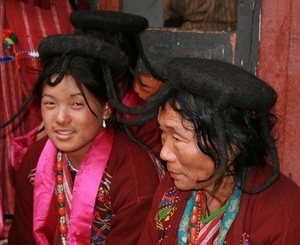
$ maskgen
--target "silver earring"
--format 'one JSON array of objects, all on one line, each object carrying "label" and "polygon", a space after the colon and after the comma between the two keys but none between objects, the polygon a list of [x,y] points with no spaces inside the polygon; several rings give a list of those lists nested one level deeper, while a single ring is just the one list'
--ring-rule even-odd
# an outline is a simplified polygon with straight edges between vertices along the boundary
[{"label": "silver earring", "polygon": [[106,122],[105,119],[103,119],[102,124],[102,125],[105,129],[106,126]]}]

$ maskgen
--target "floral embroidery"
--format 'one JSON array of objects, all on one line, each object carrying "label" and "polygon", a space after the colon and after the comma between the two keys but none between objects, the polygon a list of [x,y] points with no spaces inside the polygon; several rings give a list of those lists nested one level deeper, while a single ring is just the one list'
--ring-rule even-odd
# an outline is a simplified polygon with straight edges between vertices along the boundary
[{"label": "floral embroidery", "polygon": [[36,172],[36,168],[35,168],[31,170],[29,175],[28,176],[29,182],[33,187],[34,184]]},{"label": "floral embroidery", "polygon": [[175,187],[169,188],[171,189],[166,190],[159,204],[158,209],[158,213],[157,213],[155,218],[156,222],[156,226],[157,228],[160,232],[160,239],[159,243],[163,238],[165,238],[167,230],[170,226],[170,221],[177,207],[176,204],[179,200],[179,197],[175,194],[177,194],[177,188]]},{"label": "floral embroidery", "polygon": [[156,158],[153,154],[149,153],[150,156],[152,160],[153,161],[157,171],[158,175],[160,181],[162,181],[162,180],[164,177],[166,173],[166,170],[164,166],[159,159]]},{"label": "floral embroidery", "polygon": [[241,244],[239,245],[250,245],[250,241],[248,239],[249,237],[250,236],[245,233],[242,233],[242,235]]},{"label": "floral embroidery", "polygon": [[111,219],[112,219],[114,215],[112,211],[110,196],[109,194],[111,185],[112,177],[105,171],[102,178],[101,183],[99,187],[97,196],[96,200],[96,204],[93,216],[92,235],[91,233],[93,244],[101,245],[106,243],[106,239],[109,233],[110,233],[111,225]]}]

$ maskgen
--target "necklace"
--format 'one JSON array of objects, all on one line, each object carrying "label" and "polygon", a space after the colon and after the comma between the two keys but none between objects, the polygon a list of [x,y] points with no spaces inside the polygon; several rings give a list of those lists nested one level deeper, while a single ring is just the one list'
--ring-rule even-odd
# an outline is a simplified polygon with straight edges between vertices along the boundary
[{"label": "necklace", "polygon": [[68,228],[66,222],[66,215],[65,200],[65,196],[63,188],[63,167],[62,158],[62,154],[60,151],[57,153],[56,170],[56,183],[57,199],[58,205],[59,225],[59,231],[61,235],[62,243],[64,245],[66,245],[66,240]]},{"label": "necklace", "polygon": [[189,230],[189,240],[190,240],[189,244],[191,245],[195,245],[196,243],[196,241],[200,231],[200,222],[201,216],[200,218],[202,211],[201,204],[203,196],[203,190],[200,190],[196,193],[194,205],[192,209],[192,213],[189,221],[190,225]]},{"label": "necklace", "polygon": [[[195,245],[198,238],[199,240],[203,239],[203,236],[204,232],[201,236],[200,231],[201,229],[200,226],[202,224],[210,226],[206,229],[211,229],[214,230],[216,226],[220,225],[218,223],[222,217],[227,207],[227,202],[229,197],[224,201],[222,207],[217,210],[217,211],[210,215],[209,216],[209,212],[206,198],[203,190],[199,190],[195,195],[195,199],[192,210],[192,213],[190,217],[189,224],[189,245]],[[218,221],[214,223],[209,223],[213,220],[215,219]],[[209,239],[213,238],[212,237],[211,235]],[[207,212],[207,217],[205,213],[205,212]],[[197,237],[200,236],[200,238]],[[213,241],[212,239],[211,242]]]}]

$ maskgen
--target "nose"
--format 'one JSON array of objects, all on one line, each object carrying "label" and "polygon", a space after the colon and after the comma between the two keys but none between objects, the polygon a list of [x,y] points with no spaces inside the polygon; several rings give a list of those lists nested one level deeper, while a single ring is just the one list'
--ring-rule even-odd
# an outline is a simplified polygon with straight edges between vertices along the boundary
[{"label": "nose", "polygon": [[171,149],[173,149],[170,143],[167,140],[163,142],[161,151],[160,152],[160,156],[162,160],[169,162],[174,162],[176,159],[176,155],[175,155],[173,150]]},{"label": "nose", "polygon": [[70,115],[67,109],[66,108],[62,108],[58,111],[56,119],[56,123],[60,125],[64,125],[62,126],[69,124],[72,120]]}]

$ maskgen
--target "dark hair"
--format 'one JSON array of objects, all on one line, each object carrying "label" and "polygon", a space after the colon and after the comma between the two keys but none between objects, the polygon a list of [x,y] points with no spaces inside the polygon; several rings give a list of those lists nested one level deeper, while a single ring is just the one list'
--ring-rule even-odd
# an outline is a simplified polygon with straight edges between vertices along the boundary
[{"label": "dark hair", "polygon": [[[214,116],[215,110],[211,101],[205,98],[193,95],[193,94],[184,90],[176,88],[172,88],[163,96],[161,109],[163,110],[168,103],[182,118],[182,120],[186,120],[192,123],[194,127],[195,139],[198,146],[201,151],[212,159],[214,163],[215,171],[208,179],[199,181],[205,181],[213,177],[218,172],[220,174],[215,183],[215,189],[220,184],[223,178],[227,175],[233,175],[236,182],[240,179],[245,168],[256,167],[263,167],[267,164],[268,148],[268,144],[265,133],[260,126],[260,118],[256,116],[255,112],[249,110],[230,107],[224,109],[219,113],[223,122],[225,131],[226,145],[225,147],[228,152],[230,165],[222,166],[222,162],[220,148],[218,144],[218,138],[216,126],[214,123]],[[276,123],[276,117],[269,112],[268,121],[269,125],[270,132]],[[222,167],[226,169],[224,173],[219,171]]]},{"label": "dark hair", "polygon": [[[135,34],[134,33],[116,32],[114,33],[103,30],[93,29],[86,29],[80,28],[74,31],[74,35],[83,35],[92,36],[99,39],[115,45],[121,49],[127,56],[129,60],[129,67],[135,68],[136,67],[139,54],[139,51],[137,46]],[[127,91],[131,87],[133,86],[133,80],[134,76],[129,70],[125,70],[127,71],[122,75],[122,82],[120,85],[123,91]]]},{"label": "dark hair", "polygon": [[[91,91],[100,102],[106,102],[111,95],[112,97],[111,101],[121,105],[119,90],[117,82],[117,77],[125,72],[128,68],[128,57],[117,46],[96,38],[83,35],[64,35],[55,35],[49,36],[41,40],[38,48],[40,60],[44,63],[44,67],[39,76],[33,89],[20,108],[8,121],[0,125],[0,129],[11,123],[16,118],[17,118],[35,95],[41,98],[43,87],[46,81],[50,86],[54,86],[60,82],[67,73],[70,73],[74,78],[86,101],[82,87],[82,83]],[[50,76],[56,72],[59,76],[51,83]],[[128,109],[125,105],[120,109]]]},{"label": "dark hair", "polygon": [[[104,79],[104,72],[103,65],[100,61],[93,58],[77,56],[72,58],[67,69],[67,74],[70,74],[73,78],[76,84],[80,90],[88,106],[92,113],[96,116],[96,115],[92,110],[87,102],[85,94],[83,90],[83,86],[98,100],[101,105],[105,104],[108,100],[106,83]],[[40,100],[42,96],[43,89],[46,83],[52,86],[50,79],[53,74],[59,74],[61,70],[61,66],[60,57],[51,57],[45,61],[44,66],[35,84],[34,92]],[[112,120],[114,126],[115,122],[114,117]]]}]

